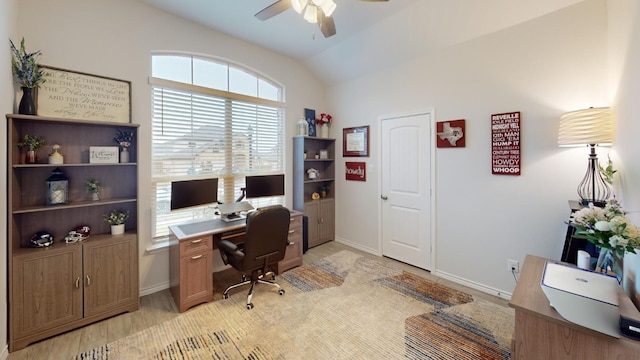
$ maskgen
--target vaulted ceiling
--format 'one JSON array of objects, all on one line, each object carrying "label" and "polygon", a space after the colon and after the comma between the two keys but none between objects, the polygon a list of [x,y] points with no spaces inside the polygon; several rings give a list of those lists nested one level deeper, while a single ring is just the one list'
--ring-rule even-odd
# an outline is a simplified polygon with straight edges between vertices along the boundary
[{"label": "vaulted ceiling", "polygon": [[168,12],[227,34],[261,46],[302,61],[321,79],[330,85],[354,78],[371,71],[405,61],[421,54],[425,54],[512,26],[585,0],[390,0],[386,2],[371,2],[355,0],[332,0],[338,5],[332,16],[336,26],[336,35],[325,39],[317,25],[309,23],[291,8],[265,21],[258,20],[254,15],[277,0],[140,0]]}]

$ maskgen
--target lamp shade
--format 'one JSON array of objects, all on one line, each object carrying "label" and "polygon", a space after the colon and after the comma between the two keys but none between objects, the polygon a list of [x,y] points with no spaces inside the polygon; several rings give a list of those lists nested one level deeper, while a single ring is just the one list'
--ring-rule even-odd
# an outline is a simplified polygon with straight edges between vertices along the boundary
[{"label": "lamp shade", "polygon": [[592,108],[568,112],[561,115],[559,126],[558,141],[558,146],[577,146],[590,144],[609,145],[613,142],[613,118],[610,107],[601,107],[599,108]]}]

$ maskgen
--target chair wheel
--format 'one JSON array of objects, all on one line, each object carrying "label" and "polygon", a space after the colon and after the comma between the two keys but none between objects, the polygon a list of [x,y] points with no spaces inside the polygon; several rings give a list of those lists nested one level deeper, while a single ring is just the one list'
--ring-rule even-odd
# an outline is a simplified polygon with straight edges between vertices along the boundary
[{"label": "chair wheel", "polygon": [[250,310],[255,306],[251,303],[250,303],[246,305],[247,309]]},{"label": "chair wheel", "polygon": [[229,298],[229,294],[223,294],[223,299],[228,299]]},{"label": "chair wheel", "polygon": [[279,295],[284,295],[285,291],[284,289],[281,289],[278,291]]}]

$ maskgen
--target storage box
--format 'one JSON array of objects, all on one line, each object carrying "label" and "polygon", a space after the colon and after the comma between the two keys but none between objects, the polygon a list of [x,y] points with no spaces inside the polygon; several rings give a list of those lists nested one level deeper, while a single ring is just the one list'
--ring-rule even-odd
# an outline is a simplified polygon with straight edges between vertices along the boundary
[{"label": "storage box", "polygon": [[91,146],[89,150],[89,163],[119,163],[119,147],[115,146]]}]

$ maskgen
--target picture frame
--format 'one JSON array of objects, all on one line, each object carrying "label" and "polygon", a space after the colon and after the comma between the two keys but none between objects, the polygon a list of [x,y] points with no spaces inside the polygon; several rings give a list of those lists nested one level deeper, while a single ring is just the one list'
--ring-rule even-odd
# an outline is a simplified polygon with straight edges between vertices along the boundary
[{"label": "picture frame", "polygon": [[96,164],[115,164],[119,163],[119,146],[90,146],[89,151],[89,163]]},{"label": "picture frame", "polygon": [[38,90],[37,105],[37,112],[39,116],[44,116],[80,120],[98,121],[120,123],[131,123],[131,82],[129,81],[95,75],[42,65],[40,67],[44,72],[45,81]]},{"label": "picture frame", "polygon": [[369,125],[366,126],[353,127],[347,128],[343,128],[343,157],[369,157]]},{"label": "picture frame", "polygon": [[324,160],[328,159],[328,150],[326,149],[322,149],[320,150],[319,151],[319,158]]}]

